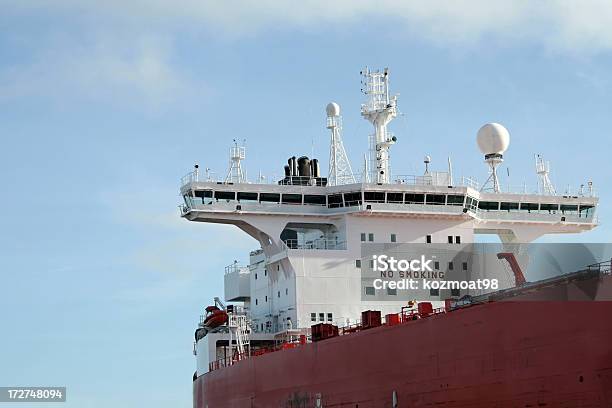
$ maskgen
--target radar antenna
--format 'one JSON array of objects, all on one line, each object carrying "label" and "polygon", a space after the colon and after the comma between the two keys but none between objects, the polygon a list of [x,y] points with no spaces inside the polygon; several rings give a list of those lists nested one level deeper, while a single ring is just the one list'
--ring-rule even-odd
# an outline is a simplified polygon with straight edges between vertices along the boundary
[{"label": "radar antenna", "polygon": [[390,182],[390,171],[389,152],[390,146],[394,144],[397,139],[387,130],[387,126],[397,115],[397,96],[389,96],[389,72],[387,67],[382,72],[378,71],[370,71],[367,67],[360,73],[363,77],[362,82],[362,92],[369,97],[367,102],[361,105],[361,115],[373,124],[375,133],[369,137],[370,147],[369,152],[371,165],[370,168],[370,179],[380,184],[385,184]]},{"label": "radar antenna", "polygon": [[540,194],[552,195],[556,195],[556,190],[549,177],[550,171],[550,161],[545,161],[541,155],[537,154],[535,157],[535,164],[536,172],[538,176],[539,180],[538,185],[538,189]]},{"label": "radar antenna", "polygon": [[327,129],[331,129],[328,185],[339,185],[355,183],[355,178],[344,147],[341,135],[342,126],[342,122],[340,114],[340,108],[337,103],[331,102],[326,106],[327,120]]},{"label": "radar antenna", "polygon": [[503,161],[503,155],[509,146],[510,138],[508,130],[500,124],[494,123],[488,123],[480,128],[477,135],[477,143],[481,151],[484,155],[485,161],[489,167],[490,173],[489,177],[482,186],[480,191],[492,191],[496,193],[501,192],[500,184],[497,173],[497,168]]},{"label": "radar antenna", "polygon": [[234,145],[230,149],[230,160],[229,169],[224,183],[232,183],[236,184],[241,183],[246,183],[246,178],[245,174],[242,169],[241,162],[246,158],[244,140],[242,146],[238,145],[238,144],[234,138]]}]

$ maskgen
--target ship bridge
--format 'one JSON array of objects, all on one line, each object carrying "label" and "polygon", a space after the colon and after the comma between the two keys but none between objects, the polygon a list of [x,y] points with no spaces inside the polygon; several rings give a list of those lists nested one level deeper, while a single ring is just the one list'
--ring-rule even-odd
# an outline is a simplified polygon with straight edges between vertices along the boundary
[{"label": "ship bridge", "polygon": [[[326,109],[326,127],[330,133],[330,152],[327,178],[322,176],[318,159],[302,156],[289,158],[284,166],[284,176],[267,180],[260,175],[255,182],[249,182],[241,163],[246,157],[246,150],[236,142],[230,149],[230,167],[224,179],[213,179],[208,169],[202,174],[198,165],[180,181],[180,215],[190,221],[234,225],[258,241],[260,248],[251,253],[248,267],[225,271],[226,300],[241,301],[249,311],[254,332],[273,332],[289,326],[297,329],[306,328],[315,323],[330,322],[342,325],[359,319],[363,310],[380,310],[383,314],[396,312],[405,302],[399,301],[377,301],[375,288],[362,286],[361,274],[362,248],[367,243],[471,244],[482,234],[495,234],[504,245],[529,243],[546,234],[580,233],[597,227],[597,199],[591,182],[573,192],[558,193],[549,177],[549,164],[536,155],[537,188],[502,186],[497,171],[509,146],[509,132],[501,124],[489,123],[481,127],[477,134],[477,143],[488,171],[488,178],[482,185],[467,177],[454,178],[450,157],[446,171],[430,170],[431,158],[425,155],[423,175],[404,176],[391,174],[390,151],[398,139],[386,126],[398,115],[397,96],[389,93],[388,71],[362,70],[368,102],[362,106],[361,115],[373,125],[374,133],[368,136],[369,145],[361,176],[352,170],[342,140],[342,123],[339,104],[331,102]],[[441,293],[432,295],[442,301],[449,296],[460,297],[468,293]]]}]

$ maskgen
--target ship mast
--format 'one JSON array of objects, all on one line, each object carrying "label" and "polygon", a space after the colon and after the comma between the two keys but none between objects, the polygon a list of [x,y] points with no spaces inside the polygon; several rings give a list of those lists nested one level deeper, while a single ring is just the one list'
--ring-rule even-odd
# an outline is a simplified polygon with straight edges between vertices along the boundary
[{"label": "ship mast", "polygon": [[374,134],[370,136],[370,148],[369,152],[371,165],[370,168],[370,180],[379,184],[386,184],[390,182],[390,165],[389,148],[398,140],[387,130],[387,126],[397,115],[397,95],[389,96],[389,72],[387,67],[382,72],[378,71],[370,71],[367,67],[360,73],[363,77],[362,82],[362,92],[369,97],[367,102],[361,105],[361,115],[366,119],[371,122],[374,127]]},{"label": "ship mast", "polygon": [[341,135],[342,124],[339,104],[332,102],[326,106],[327,120],[327,127],[331,132],[330,149],[329,166],[328,185],[339,185],[355,183],[355,178],[345,150]]}]

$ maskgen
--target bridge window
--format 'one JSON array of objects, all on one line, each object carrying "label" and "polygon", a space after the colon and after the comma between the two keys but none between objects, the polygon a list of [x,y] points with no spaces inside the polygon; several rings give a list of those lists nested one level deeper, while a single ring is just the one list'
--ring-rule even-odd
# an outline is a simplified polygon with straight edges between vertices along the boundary
[{"label": "bridge window", "polygon": [[578,211],[578,206],[576,205],[561,205],[560,208],[562,213],[565,214],[576,214]]},{"label": "bridge window", "polygon": [[439,289],[437,288],[431,288],[430,291],[430,296],[439,296]]},{"label": "bridge window", "polygon": [[385,193],[383,192],[367,192],[367,190],[364,194],[364,200],[367,202],[384,203],[385,201]]},{"label": "bridge window", "polygon": [[459,297],[460,295],[460,289],[456,288],[451,288],[451,296],[455,297]]},{"label": "bridge window", "polygon": [[471,210],[475,210],[477,207],[478,202],[475,198],[468,196],[466,199],[465,209],[466,208]]},{"label": "bridge window", "polygon": [[328,208],[332,208],[344,207],[342,194],[334,194],[328,196]]},{"label": "bridge window", "polygon": [[282,203],[285,204],[301,204],[302,202],[302,196],[299,194],[283,194],[282,197]]},{"label": "bridge window", "polygon": [[388,192],[387,195],[387,202],[390,203],[399,203],[399,204],[403,203],[403,193],[396,193]]},{"label": "bridge window", "polygon": [[500,204],[499,202],[481,201],[478,204],[478,208],[482,210],[489,211],[495,211],[499,210],[499,206]]},{"label": "bridge window", "polygon": [[406,193],[405,196],[405,203],[408,204],[423,204],[424,202],[424,194],[420,194]]},{"label": "bridge window", "polygon": [[319,321],[324,321],[324,315],[325,317],[324,313],[319,313]]},{"label": "bridge window", "polygon": [[550,213],[555,213],[558,211],[559,207],[559,205],[557,204],[540,204],[540,210],[543,211],[547,211]]},{"label": "bridge window", "polygon": [[362,204],[362,199],[361,192],[353,192],[349,193],[344,193],[344,198],[345,204],[347,207],[352,206],[357,206]]},{"label": "bridge window", "polygon": [[312,313],[310,314],[311,318],[311,322],[316,322],[316,313]]},{"label": "bridge window", "polygon": [[450,205],[459,206],[463,206],[464,202],[465,196],[461,195],[448,195],[447,198],[447,204]]},{"label": "bridge window", "polygon": [[511,211],[515,211],[519,210],[519,203],[511,202],[501,202],[500,207],[501,210],[504,211],[510,212]]},{"label": "bridge window", "polygon": [[258,193],[246,192],[239,192],[238,191],[237,196],[238,201],[244,200],[245,201],[257,201],[258,199]]},{"label": "bridge window", "polygon": [[583,205],[581,204],[579,208],[579,216],[582,217],[588,217],[593,215],[594,209],[594,205]]},{"label": "bridge window", "polygon": [[304,204],[313,205],[318,205],[325,206],[326,204],[326,196],[324,195],[304,195]]},{"label": "bridge window", "polygon": [[426,197],[426,204],[435,205],[444,205],[445,203],[445,195],[431,194],[427,194]]},{"label": "bridge window", "polygon": [[539,207],[539,204],[537,203],[521,203],[520,206],[520,210],[525,211],[525,210],[529,212],[533,211],[537,211]]},{"label": "bridge window", "polygon": [[217,200],[235,200],[235,192],[221,191],[215,191],[214,195]]},{"label": "bridge window", "polygon": [[260,199],[259,197],[260,202],[268,202],[279,203],[280,201],[280,194],[276,193],[260,193]]},{"label": "bridge window", "polygon": [[375,288],[373,287],[365,287],[365,295],[371,296],[375,295]]},{"label": "bridge window", "polygon": [[207,198],[212,198],[213,194],[213,192],[209,190],[197,190],[194,195],[196,196],[194,197]]},{"label": "bridge window", "polygon": [[333,318],[333,314],[331,313],[327,313],[327,320],[328,322],[332,322]]}]

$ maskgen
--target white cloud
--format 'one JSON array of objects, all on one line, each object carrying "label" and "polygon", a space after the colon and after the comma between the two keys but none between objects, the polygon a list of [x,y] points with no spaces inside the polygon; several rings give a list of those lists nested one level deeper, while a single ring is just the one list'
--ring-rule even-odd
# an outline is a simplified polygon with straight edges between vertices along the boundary
[{"label": "white cloud", "polygon": [[28,61],[8,61],[0,67],[0,100],[24,97],[63,99],[72,97],[80,99],[105,100],[114,103],[139,103],[153,108],[181,97],[186,93],[201,85],[175,65],[172,59],[172,47],[159,39],[145,36],[124,40],[111,36],[99,36],[91,40],[82,39],[56,38],[52,39],[41,48],[36,48]]},{"label": "white cloud", "polygon": [[390,34],[408,32],[412,35],[421,36],[438,43],[455,44],[459,42],[472,42],[486,36],[495,36],[509,41],[524,40],[544,45],[548,48],[561,51],[600,51],[612,48],[612,3],[608,0],[511,0],[501,1],[479,0],[378,0],[339,0],[329,1],[313,0],[291,1],[269,0],[228,0],[224,1],[206,0],[132,0],[128,2],[121,0],[110,0],[87,4],[74,0],[58,0],[46,6],[35,0],[23,0],[19,9],[29,11],[44,6],[48,11],[71,10],[97,18],[101,15],[141,25],[160,25],[192,30],[201,29],[224,36],[238,36],[273,28],[291,28],[328,27],[332,24],[364,24],[388,20]]}]

